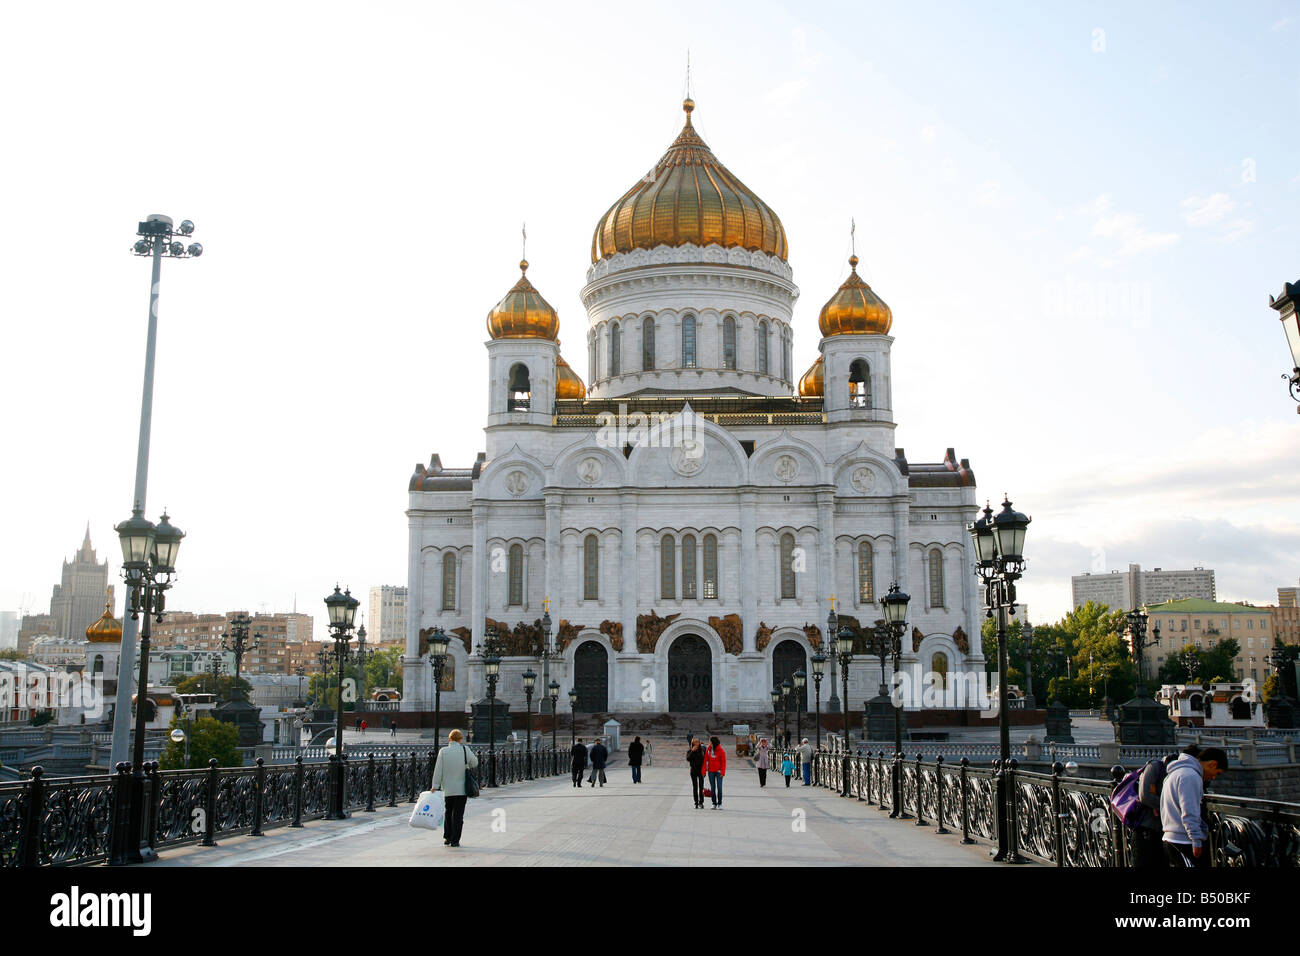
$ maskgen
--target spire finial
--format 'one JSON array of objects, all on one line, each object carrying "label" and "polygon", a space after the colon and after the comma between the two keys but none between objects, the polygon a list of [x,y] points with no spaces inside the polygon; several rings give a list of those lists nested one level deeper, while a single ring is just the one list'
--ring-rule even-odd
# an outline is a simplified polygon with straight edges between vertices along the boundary
[{"label": "spire finial", "polygon": [[856,254],[856,226],[854,218],[851,217],[851,254],[849,262],[853,271],[856,271],[856,266],[859,260]]},{"label": "spire finial", "polygon": [[687,54],[686,77],[686,93],[683,103],[683,109],[686,114],[686,126],[691,126],[691,113],[694,108],[694,101],[692,97],[691,82],[690,57],[690,52],[688,47]]},{"label": "spire finial", "polygon": [[525,274],[529,264],[526,258],[526,221],[521,226],[521,259],[519,266],[521,270],[521,274]]}]

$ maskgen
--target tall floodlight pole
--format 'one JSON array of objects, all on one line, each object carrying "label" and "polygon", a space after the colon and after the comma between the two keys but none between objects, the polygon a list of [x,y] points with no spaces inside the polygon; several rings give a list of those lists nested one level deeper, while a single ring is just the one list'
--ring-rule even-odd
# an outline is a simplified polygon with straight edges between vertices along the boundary
[{"label": "tall floodlight pole", "polygon": [[[132,248],[135,255],[152,257],[152,272],[140,424],[132,512],[142,514],[145,509],[148,469],[161,264],[163,257],[181,259],[201,256],[203,249],[197,241],[186,246],[175,235],[189,237],[194,229],[194,223],[185,219],[173,233],[173,220],[165,215],[153,214],[139,224],[138,239]],[[128,759],[131,731],[131,713],[132,683],[128,676],[134,671],[139,622],[128,615],[124,620],[119,662],[119,678],[115,700],[110,760],[111,769]],[[141,688],[142,699],[147,688]]]}]

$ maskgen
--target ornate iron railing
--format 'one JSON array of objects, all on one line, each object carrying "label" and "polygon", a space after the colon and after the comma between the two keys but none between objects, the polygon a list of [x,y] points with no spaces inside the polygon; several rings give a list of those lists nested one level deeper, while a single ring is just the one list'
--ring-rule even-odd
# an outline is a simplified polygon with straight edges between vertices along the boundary
[{"label": "ornate iron railing", "polygon": [[[260,835],[267,827],[294,826],[328,815],[337,772],[333,762],[304,762],[300,756],[291,764],[266,765],[260,758],[251,766],[219,769],[213,760],[208,769],[160,770],[155,762],[146,765],[142,808],[131,807],[132,779],[129,767],[121,765],[117,774],[46,779],[38,766],[26,781],[0,784],[0,867],[75,865],[115,861],[124,848],[115,843],[115,835],[124,834],[132,813],[141,813],[143,842],[157,850],[195,843],[215,845],[217,838],[243,834]],[[344,756],[342,769],[343,805],[347,810],[366,812],[413,802],[432,780],[436,752],[428,748],[422,753]],[[495,753],[497,786],[551,776],[562,767],[557,753],[546,747],[531,756],[517,750]],[[486,785],[490,759],[486,748],[474,748],[480,759],[479,779]]]},{"label": "ornate iron railing", "polygon": [[[1036,861],[1064,867],[1128,867],[1133,865],[1133,831],[1123,826],[1111,809],[1110,795],[1121,773],[1113,781],[1089,780],[1067,776],[1061,763],[1054,764],[1052,773],[1022,771],[1013,758],[1003,767],[996,760],[992,768],[974,768],[966,756],[955,762],[940,755],[928,763],[921,753],[910,759],[880,751],[853,752],[820,750],[814,757],[813,784],[940,832],[960,834],[962,842],[998,843],[1000,781],[1010,796],[1006,814],[1020,854]],[[1205,799],[1212,865],[1300,867],[1300,804],[1210,795]],[[779,761],[788,754],[799,769],[798,751],[775,751],[772,759]]]}]

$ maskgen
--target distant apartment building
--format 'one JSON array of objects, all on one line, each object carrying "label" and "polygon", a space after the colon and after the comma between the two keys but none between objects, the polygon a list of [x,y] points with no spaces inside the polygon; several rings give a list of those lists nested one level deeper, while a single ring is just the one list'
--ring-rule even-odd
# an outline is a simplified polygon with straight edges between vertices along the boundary
[{"label": "distant apartment building", "polygon": [[331,642],[323,642],[309,641],[294,642],[286,644],[286,672],[291,675],[296,673],[297,668],[301,667],[308,674],[320,671],[321,667],[318,654],[321,650],[333,646]]},{"label": "distant apartment building", "polygon": [[369,593],[369,612],[367,624],[367,642],[389,645],[405,643],[408,599],[408,588],[404,586],[392,586],[386,585],[371,587]]},{"label": "distant apartment building", "polygon": [[1288,644],[1300,644],[1300,606],[1277,606],[1269,608],[1273,618],[1273,635]]},{"label": "distant apartment building", "polygon": [[252,640],[246,647],[241,666],[241,674],[283,674],[289,672],[288,635],[291,629],[300,634],[304,626],[302,618],[307,618],[306,630],[310,633],[310,617],[306,615],[264,614],[249,615],[241,610],[222,613],[167,612],[162,623],[153,625],[153,644],[161,650],[174,649],[211,653],[222,650],[223,636],[230,633],[230,623],[237,615],[250,617],[249,635]]},{"label": "distant apartment building", "polygon": [[1284,608],[1295,608],[1300,607],[1300,587],[1280,587],[1277,589],[1278,597],[1278,606]]},{"label": "distant apartment building", "polygon": [[90,540],[88,524],[82,544],[71,561],[63,561],[60,584],[54,586],[50,603],[50,614],[57,622],[57,635],[65,640],[78,640],[83,638],[87,627],[99,619],[105,608],[106,597],[111,609],[113,602],[113,587],[109,584],[107,559],[100,563]]},{"label": "distant apartment building", "polygon": [[1144,657],[1150,676],[1154,678],[1160,667],[1171,656],[1178,654],[1187,645],[1207,650],[1220,640],[1231,637],[1238,642],[1239,652],[1234,660],[1236,675],[1198,675],[1206,680],[1218,677],[1233,679],[1250,678],[1260,683],[1268,676],[1269,666],[1265,660],[1273,644],[1273,608],[1198,599],[1182,599],[1149,606],[1149,638],[1155,638],[1154,627],[1159,624],[1161,642],[1144,647]]},{"label": "distant apartment building", "polygon": [[30,655],[34,641],[38,638],[46,636],[60,637],[58,618],[48,614],[29,614],[22,617],[17,640],[16,648],[19,653],[25,656]]},{"label": "distant apartment building", "polygon": [[1215,571],[1197,567],[1190,570],[1166,570],[1159,568],[1144,572],[1139,564],[1130,564],[1127,571],[1114,571],[1107,573],[1088,573],[1072,576],[1072,598],[1074,607],[1078,608],[1090,601],[1106,605],[1113,610],[1126,609],[1184,599],[1195,599],[1211,601],[1216,600]]}]

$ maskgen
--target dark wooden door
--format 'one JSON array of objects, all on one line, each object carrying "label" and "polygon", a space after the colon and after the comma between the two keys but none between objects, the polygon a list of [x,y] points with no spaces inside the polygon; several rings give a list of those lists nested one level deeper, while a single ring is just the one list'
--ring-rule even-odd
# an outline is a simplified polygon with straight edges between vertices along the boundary
[{"label": "dark wooden door", "polygon": [[809,675],[801,695],[794,687],[794,672],[801,670],[808,672],[805,652],[802,646],[795,641],[785,640],[778,644],[773,653],[773,688],[780,688],[784,680],[789,679],[792,686],[791,710],[793,711],[796,701],[803,712],[809,711],[808,696],[809,690],[807,684],[812,681]]},{"label": "dark wooden door", "polygon": [[590,713],[608,713],[608,653],[602,645],[593,641],[587,641],[577,648],[574,658],[574,686],[579,694],[574,708],[577,712]]},{"label": "dark wooden door", "polygon": [[673,642],[668,654],[669,696],[669,711],[674,712],[711,712],[713,707],[712,694],[711,653],[707,643],[697,635],[684,635]]}]

